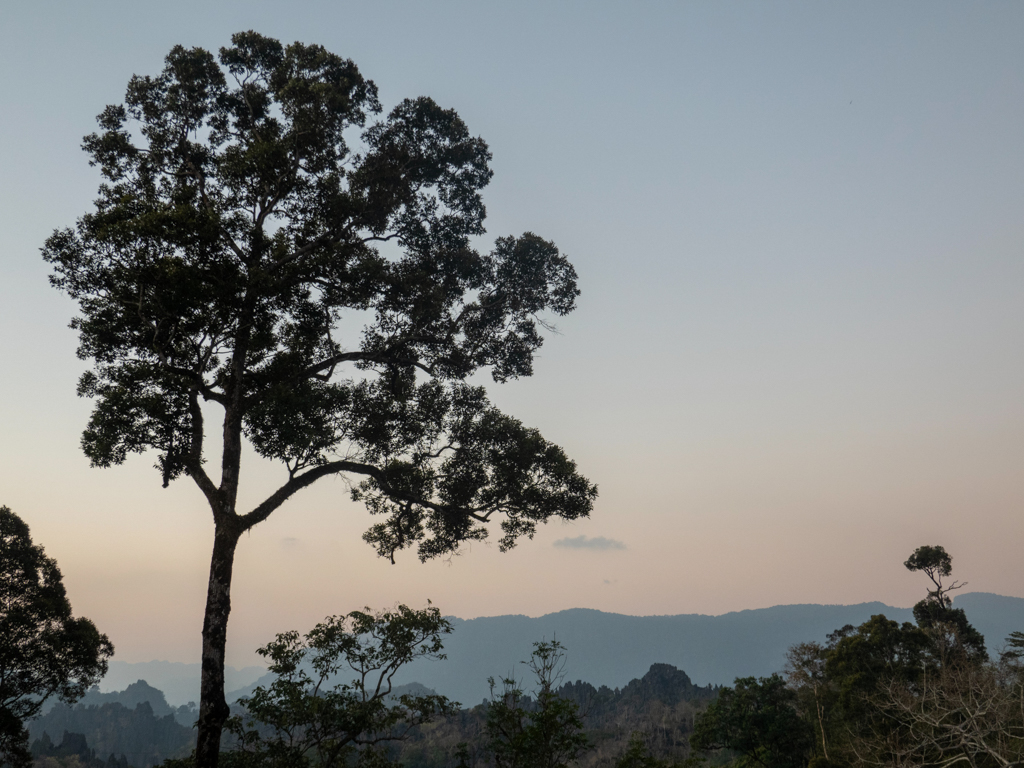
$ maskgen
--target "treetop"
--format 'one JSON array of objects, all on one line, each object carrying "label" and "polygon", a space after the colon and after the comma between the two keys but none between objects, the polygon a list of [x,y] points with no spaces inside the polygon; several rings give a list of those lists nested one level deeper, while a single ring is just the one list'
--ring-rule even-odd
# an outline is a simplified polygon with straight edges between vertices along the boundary
[{"label": "treetop", "polygon": [[[461,541],[481,538],[492,515],[502,515],[503,549],[553,514],[571,519],[588,514],[597,492],[559,448],[488,403],[484,390],[465,381],[485,368],[497,383],[530,375],[548,318],[572,312],[578,292],[575,269],[554,244],[533,233],[498,238],[488,253],[474,247],[486,214],[480,192],[490,179],[490,150],[455,113],[424,97],[403,100],[384,116],[375,85],[351,62],[318,46],[282,43],[251,31],[237,34],[217,55],[199,48],[173,47],[160,75],[132,77],[123,103],[105,108],[83,146],[104,177],[94,209],[48,239],[42,255],[53,266],[52,283],[79,301],[79,356],[94,363],[79,381],[78,393],[96,402],[81,445],[95,467],[123,463],[129,454],[155,450],[164,485],[183,474],[193,477],[218,515],[244,530],[259,522],[296,492],[326,474],[361,474],[353,495],[387,518],[366,535],[385,556],[416,542],[422,558],[450,552]],[[246,514],[233,517],[242,437],[264,457],[285,464],[289,478],[277,492]],[[207,474],[204,420],[208,403],[225,411],[220,480]]]}]

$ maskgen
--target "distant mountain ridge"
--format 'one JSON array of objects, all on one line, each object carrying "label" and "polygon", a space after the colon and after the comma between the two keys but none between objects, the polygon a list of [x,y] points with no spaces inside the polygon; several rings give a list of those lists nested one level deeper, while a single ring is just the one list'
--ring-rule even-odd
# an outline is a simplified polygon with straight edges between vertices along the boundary
[{"label": "distant mountain ridge", "polygon": [[155,717],[163,717],[174,714],[174,710],[167,702],[164,692],[141,679],[129,685],[123,691],[107,692],[101,692],[96,686],[89,690],[82,699],[76,702],[76,706],[102,706],[106,704],[117,703],[131,710],[141,703],[149,703]]},{"label": "distant mountain ridge", "polygon": [[[654,664],[670,664],[686,672],[696,685],[730,685],[737,676],[765,676],[784,669],[786,650],[795,643],[811,640],[823,641],[828,633],[847,624],[858,625],[877,613],[901,622],[913,620],[911,609],[872,602],[855,605],[788,605],[734,612],[721,615],[630,616],[587,609],[571,609],[535,618],[517,615],[452,620],[455,631],[445,639],[446,662],[420,660],[403,669],[395,679],[396,684],[420,683],[467,706],[478,704],[488,695],[487,678],[512,673],[522,677],[521,661],[529,657],[534,642],[555,637],[568,648],[565,679],[618,688],[639,677]],[[984,634],[991,650],[998,650],[1010,631],[1024,631],[1024,599],[985,593],[966,593],[955,598],[956,607],[964,608],[970,621]],[[127,664],[120,661],[119,679],[134,681],[141,678],[165,692],[168,703],[176,705],[198,700],[199,666],[169,663]],[[248,667],[228,675],[229,703],[271,679],[262,668]],[[188,673],[187,677],[155,680],[143,673],[153,669],[164,676],[176,669]],[[109,674],[102,687],[110,691]]]},{"label": "distant mountain ridge", "polygon": [[[142,680],[163,692],[167,703],[175,707],[186,704],[191,701],[198,702],[200,689],[201,667],[200,663],[189,663],[162,661],[136,662],[124,662],[116,659],[109,661],[109,669],[99,686],[103,693],[123,691],[137,681]],[[248,685],[266,673],[266,669],[258,666],[251,666],[238,669],[229,666],[225,668],[226,688],[230,690]]]},{"label": "distant mountain ridge", "polygon": [[[394,679],[398,693],[442,693],[471,710],[429,732],[420,733],[403,747],[403,758],[409,766],[437,765],[436,756],[451,758],[451,746],[481,731],[481,709],[471,709],[488,695],[487,677],[516,676],[529,691],[532,682],[519,662],[529,657],[534,641],[556,638],[568,649],[561,695],[592,703],[589,727],[619,740],[605,740],[604,765],[623,749],[630,732],[657,715],[662,725],[671,721],[660,749],[683,743],[693,720],[693,702],[715,694],[712,686],[729,685],[739,676],[764,676],[784,669],[786,649],[801,641],[823,641],[828,633],[847,624],[856,625],[879,613],[900,622],[912,620],[912,610],[873,602],[856,605],[792,605],[741,611],[722,615],[630,616],[576,608],[539,617],[504,616],[451,620],[455,631],[445,639],[446,661],[414,661]],[[117,674],[104,680],[106,688],[113,681],[139,675],[121,691],[106,692],[93,688],[75,708],[59,703],[28,725],[36,754],[61,754],[74,739],[85,742],[80,750],[115,765],[117,756],[127,765],[152,768],[168,758],[187,754],[194,742],[195,706],[172,706],[159,686],[140,678],[146,673],[157,673],[155,679],[193,702],[198,696],[198,665],[157,662],[136,664],[118,663]],[[1009,632],[1024,630],[1024,599],[984,593],[967,593],[954,599],[975,627],[985,635],[991,651],[998,651]],[[248,682],[227,695],[229,703],[273,679],[262,668],[231,670],[229,680]]]},{"label": "distant mountain ridge", "polygon": [[[786,651],[795,643],[812,640],[823,641],[828,633],[847,624],[859,625],[877,613],[897,621],[913,621],[911,608],[892,607],[878,601],[853,605],[790,605],[734,612],[716,616],[689,614],[670,616],[629,616],[586,609],[572,609],[534,618],[523,616],[500,616],[467,620],[453,619],[454,631],[445,641],[446,661],[417,661],[402,670],[395,682],[419,682],[470,707],[487,696],[487,677],[522,672],[521,661],[529,657],[534,641],[556,637],[567,649],[566,680],[580,680],[619,689],[657,663],[669,664],[685,671],[697,685],[730,685],[737,676],[766,676],[784,669]],[[984,593],[969,593],[958,596],[954,603],[985,636],[990,649],[999,650],[1010,631],[1024,630],[1024,599]]]},{"label": "distant mountain ridge", "polygon": [[[519,662],[528,658],[536,640],[557,638],[568,649],[563,691],[571,697],[602,686],[612,689],[610,701],[622,703],[660,701],[671,707],[709,694],[713,685],[729,685],[739,676],[764,676],[784,669],[786,649],[799,641],[824,640],[828,633],[847,624],[858,625],[877,613],[898,621],[912,621],[911,610],[873,602],[856,605],[792,605],[741,611],[722,615],[630,616],[576,608],[539,617],[501,616],[465,620],[453,618],[454,632],[445,639],[447,661],[414,661],[393,680],[407,692],[428,693],[424,686],[473,708],[488,695],[487,678],[513,675],[519,679],[528,677]],[[104,755],[126,755],[128,764],[142,768],[158,765],[167,757],[186,754],[194,741],[195,706],[174,706],[198,699],[199,665],[158,662],[135,664],[114,661],[103,686],[108,692],[93,688],[77,707],[57,704],[28,724],[32,740],[40,739],[41,753],[59,752],[65,746],[54,747],[61,734],[86,734],[88,746],[102,760]],[[955,606],[964,609],[969,620],[985,635],[990,649],[997,652],[1010,632],[1024,630],[1024,599],[984,593],[968,593],[955,598]],[[242,685],[227,695],[229,703],[273,679],[260,667],[229,671],[228,680]],[[438,746],[428,740],[417,749]],[[109,692],[119,682],[124,690]]]}]

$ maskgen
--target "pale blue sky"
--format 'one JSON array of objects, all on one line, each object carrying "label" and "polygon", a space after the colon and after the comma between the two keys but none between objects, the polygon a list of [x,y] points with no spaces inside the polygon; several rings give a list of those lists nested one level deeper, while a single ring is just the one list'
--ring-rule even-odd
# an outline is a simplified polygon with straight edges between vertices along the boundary
[{"label": "pale blue sky", "polygon": [[[1024,597],[1019,551],[1024,532],[1024,5],[1017,3],[899,3],[295,2],[5,3],[0,22],[0,501],[22,514],[65,571],[75,607],[109,632],[124,660],[196,660],[210,530],[199,496],[182,482],[164,492],[147,456],[116,470],[89,470],[76,445],[89,405],[76,399],[72,304],[49,288],[37,248],[53,228],[69,225],[89,207],[99,179],[78,146],[104,104],[120,100],[130,75],[155,73],[172,44],[220,47],[238,29],[320,44],[353,59],[378,85],[385,104],[424,93],[457,110],[494,152],[495,179],[486,191],[489,237],[531,230],[556,241],[577,266],[584,295],[544,348],[533,378],[491,390],[495,401],[564,446],[602,490],[593,518],[573,526],[553,525],[509,556],[482,545],[449,564],[385,566],[357,538],[368,521],[338,482],[310,491],[241,543],[230,641],[232,659],[243,664],[270,634],[359,606],[426,601],[462,617],[585,607],[628,613],[711,613],[783,603],[884,601],[908,606],[924,588],[899,565],[918,543],[944,543],[970,588]],[[620,541],[626,548],[553,547],[556,540],[582,536]]]}]

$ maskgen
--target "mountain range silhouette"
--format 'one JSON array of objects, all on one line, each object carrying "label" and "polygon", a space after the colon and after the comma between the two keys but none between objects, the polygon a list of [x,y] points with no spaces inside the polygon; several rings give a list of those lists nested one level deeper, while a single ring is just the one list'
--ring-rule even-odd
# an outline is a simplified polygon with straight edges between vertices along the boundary
[{"label": "mountain range silhouette", "polygon": [[[899,622],[913,621],[911,609],[889,606],[878,601],[851,605],[783,605],[716,615],[632,616],[587,609],[571,609],[536,617],[513,615],[465,619],[451,618],[455,630],[445,638],[446,661],[419,660],[402,669],[395,679],[396,684],[419,683],[472,707],[488,695],[487,677],[524,676],[520,662],[529,657],[534,641],[557,639],[567,648],[565,679],[618,688],[641,676],[654,664],[670,664],[685,672],[696,685],[730,685],[737,676],[764,676],[784,670],[786,650],[795,643],[812,640],[823,641],[828,633],[847,624],[858,625],[877,613]],[[164,662],[133,664],[114,661],[101,689],[111,691],[141,679],[163,691],[172,707],[199,699],[199,665]],[[954,606],[964,609],[969,620],[984,634],[990,650],[997,652],[1011,631],[1024,631],[1024,599],[979,592],[957,595]],[[229,702],[250,693],[257,684],[266,684],[272,678],[256,666],[229,672]]]}]

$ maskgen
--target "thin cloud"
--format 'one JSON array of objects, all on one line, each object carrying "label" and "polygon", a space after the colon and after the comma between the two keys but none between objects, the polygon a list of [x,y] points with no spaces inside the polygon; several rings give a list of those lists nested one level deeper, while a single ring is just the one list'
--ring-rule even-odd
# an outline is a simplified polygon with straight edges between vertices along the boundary
[{"label": "thin cloud", "polygon": [[566,549],[583,549],[603,551],[614,550],[625,550],[626,546],[623,542],[616,540],[603,537],[596,537],[590,538],[582,536],[561,539],[554,542],[555,547]]}]

